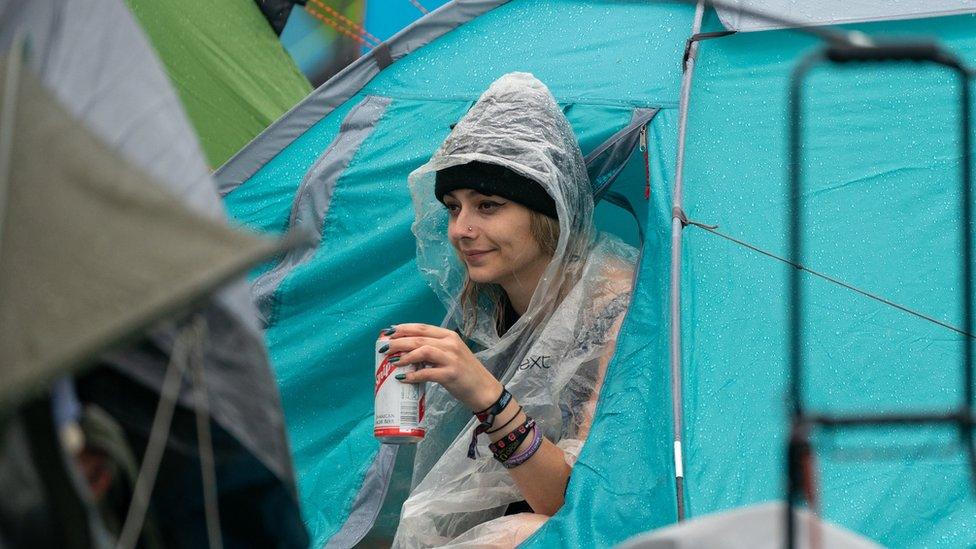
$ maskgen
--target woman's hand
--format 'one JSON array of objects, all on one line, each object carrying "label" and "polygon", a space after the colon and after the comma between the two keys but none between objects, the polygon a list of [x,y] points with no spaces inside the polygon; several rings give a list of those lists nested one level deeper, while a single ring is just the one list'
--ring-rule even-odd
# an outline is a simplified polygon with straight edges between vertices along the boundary
[{"label": "woman's hand", "polygon": [[407,374],[400,382],[409,383],[434,382],[439,384],[473,412],[479,412],[491,406],[498,398],[502,391],[502,385],[480,362],[454,331],[425,324],[396,324],[386,354],[402,353],[396,366],[411,364],[423,365],[428,367]]}]

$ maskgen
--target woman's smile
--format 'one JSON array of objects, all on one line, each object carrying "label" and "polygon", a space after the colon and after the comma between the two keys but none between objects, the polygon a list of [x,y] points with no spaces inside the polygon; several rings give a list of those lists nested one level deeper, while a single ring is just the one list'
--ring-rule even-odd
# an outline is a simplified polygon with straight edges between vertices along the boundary
[{"label": "woman's smile", "polygon": [[462,252],[465,262],[470,266],[479,266],[484,264],[487,260],[487,256],[495,250],[484,249],[482,250],[466,250]]}]

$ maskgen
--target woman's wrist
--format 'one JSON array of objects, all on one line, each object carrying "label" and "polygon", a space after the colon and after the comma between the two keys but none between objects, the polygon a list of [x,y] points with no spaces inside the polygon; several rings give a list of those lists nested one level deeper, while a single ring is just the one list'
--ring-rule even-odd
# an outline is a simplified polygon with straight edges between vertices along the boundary
[{"label": "woman's wrist", "polygon": [[493,378],[492,379],[493,383],[485,384],[484,389],[479,391],[465,404],[474,414],[487,409],[494,405],[498,400],[503,392],[504,388],[502,384]]},{"label": "woman's wrist", "polygon": [[[479,422],[473,431],[468,450],[468,457],[472,459],[476,458],[478,454],[477,449],[477,440],[479,435],[488,431],[495,425],[495,419],[506,411],[510,403],[513,399],[511,394],[502,386],[500,396],[493,402],[485,408],[479,411],[474,411],[474,416]],[[463,402],[470,407],[475,408],[480,404],[472,405],[466,398]]]}]

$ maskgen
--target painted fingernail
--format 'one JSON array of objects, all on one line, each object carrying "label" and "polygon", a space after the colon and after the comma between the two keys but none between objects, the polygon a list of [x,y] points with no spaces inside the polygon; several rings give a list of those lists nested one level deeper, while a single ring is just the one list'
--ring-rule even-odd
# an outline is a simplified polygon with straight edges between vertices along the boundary
[{"label": "painted fingernail", "polygon": [[401,381],[405,379],[406,378],[406,374],[400,373],[401,374],[397,374],[393,377],[397,380]]},{"label": "painted fingernail", "polygon": [[395,327],[392,327],[392,326],[387,328],[382,331],[382,334],[388,336],[392,335],[396,331]]},{"label": "painted fingernail", "polygon": [[384,344],[379,348],[377,352],[380,354],[386,353],[389,350],[390,346],[387,342],[386,344]]},{"label": "painted fingernail", "polygon": [[388,359],[389,364],[390,363],[395,363],[399,361],[400,359],[400,357],[399,356],[395,356]]}]

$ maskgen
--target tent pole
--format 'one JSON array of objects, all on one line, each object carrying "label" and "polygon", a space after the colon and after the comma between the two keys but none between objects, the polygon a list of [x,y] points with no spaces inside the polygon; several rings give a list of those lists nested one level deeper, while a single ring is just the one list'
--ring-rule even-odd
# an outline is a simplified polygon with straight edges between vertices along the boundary
[{"label": "tent pole", "polygon": [[192,359],[188,360],[191,383],[195,398],[194,412],[195,411],[198,452],[201,468],[201,478],[208,543],[208,549],[223,549],[222,533],[220,525],[218,495],[214,449],[210,424],[211,418],[205,373],[205,361],[203,345],[208,336],[208,327],[206,317],[199,315],[194,318],[191,326],[187,328],[194,331],[194,345],[192,351]]},{"label": "tent pole", "polygon": [[[688,46],[680,93],[677,153],[674,184],[672,215],[670,298],[670,317],[671,323],[670,338],[671,393],[672,399],[674,458],[677,516],[679,522],[685,519],[683,452],[682,451],[683,423],[681,332],[681,268],[683,217],[683,170],[688,112],[692,79],[699,42],[691,39]],[[704,0],[698,0],[696,8],[691,36],[699,34],[704,13]]]}]

